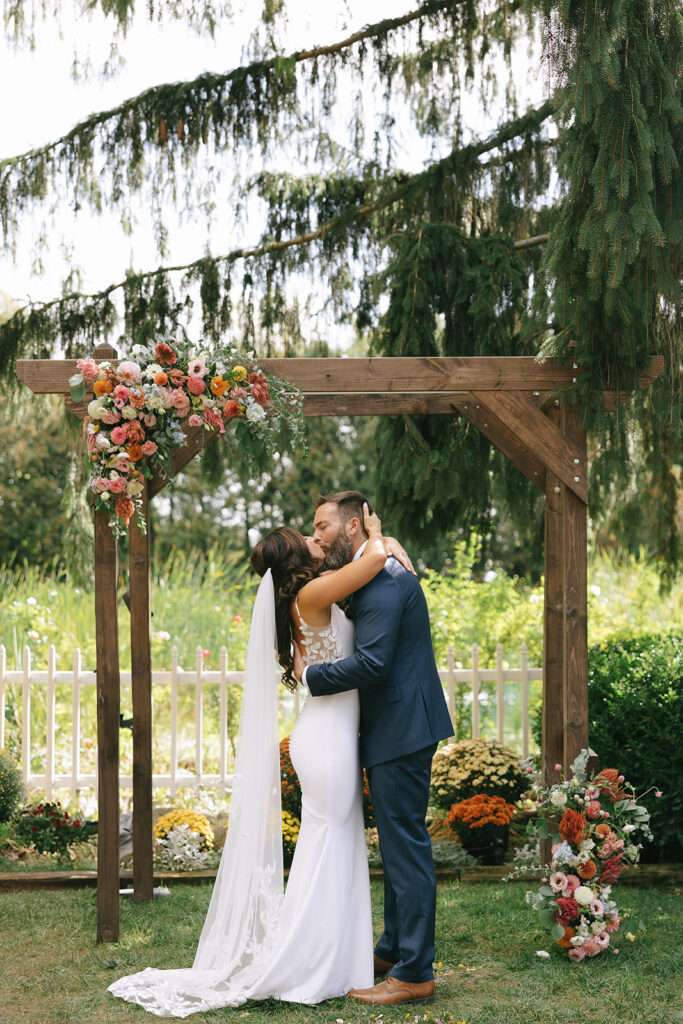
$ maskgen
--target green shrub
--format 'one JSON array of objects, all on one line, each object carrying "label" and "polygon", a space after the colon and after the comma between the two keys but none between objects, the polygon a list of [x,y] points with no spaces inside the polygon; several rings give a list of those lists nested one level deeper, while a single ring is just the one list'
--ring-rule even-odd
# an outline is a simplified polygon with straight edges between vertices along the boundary
[{"label": "green shrub", "polygon": [[479,794],[501,797],[515,803],[525,788],[525,777],[520,768],[518,756],[507,747],[494,741],[479,739],[465,739],[453,744],[448,744],[435,753],[432,765],[432,798],[435,805],[448,810],[452,804]]},{"label": "green shrub", "polygon": [[65,854],[67,849],[72,843],[81,842],[96,831],[96,825],[77,818],[73,820],[59,802],[43,802],[22,808],[15,820],[16,841],[26,846],[32,846],[40,852],[58,853],[60,856]]},{"label": "green shrub", "polygon": [[22,797],[23,787],[19,768],[9,753],[0,747],[0,823],[7,822],[12,816]]},{"label": "green shrub", "polygon": [[[646,845],[641,860],[683,861],[683,765],[680,751],[683,732],[683,631],[667,634],[643,634],[613,639],[589,648],[589,743],[598,756],[600,767],[614,767],[625,775],[639,794],[653,788],[643,801],[650,813],[654,841]],[[542,718],[540,709],[533,721],[533,732],[540,747]],[[661,799],[654,796],[655,791],[662,791]]]},{"label": "green shrub", "polygon": [[681,738],[683,734],[683,631],[667,635],[651,634],[618,639],[593,647],[589,653],[589,740],[599,759],[600,767],[615,767],[626,776],[640,794],[653,787],[664,794],[659,799],[651,791],[643,801],[650,812],[654,840],[644,851],[644,860],[683,860],[683,759],[681,755]]}]

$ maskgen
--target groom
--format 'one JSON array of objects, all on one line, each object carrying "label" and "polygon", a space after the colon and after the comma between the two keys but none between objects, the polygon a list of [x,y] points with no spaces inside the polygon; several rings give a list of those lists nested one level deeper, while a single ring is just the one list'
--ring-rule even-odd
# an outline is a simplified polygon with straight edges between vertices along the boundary
[{"label": "groom", "polygon": [[[426,600],[416,578],[391,557],[382,571],[349,599],[356,632],[355,654],[333,664],[303,666],[303,660],[295,647],[295,676],[302,678],[313,696],[359,689],[361,760],[367,770],[384,868],[384,931],[375,948],[375,974],[387,976],[372,988],[350,991],[349,997],[359,1002],[380,1005],[429,1002],[434,994],[433,974],[436,886],[429,835],[425,826],[432,760],[438,741],[453,734],[453,730],[434,658]],[[314,541],[326,552],[325,568],[336,569],[360,556],[367,538],[363,526],[363,495],[357,492],[343,492],[319,498],[314,520]]]}]

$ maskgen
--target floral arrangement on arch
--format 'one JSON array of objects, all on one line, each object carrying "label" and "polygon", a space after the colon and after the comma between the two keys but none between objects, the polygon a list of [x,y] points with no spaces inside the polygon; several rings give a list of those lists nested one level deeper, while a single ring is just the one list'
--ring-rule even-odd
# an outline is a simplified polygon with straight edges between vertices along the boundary
[{"label": "floral arrangement on arch", "polygon": [[94,396],[88,405],[87,444],[91,490],[96,509],[111,511],[110,526],[117,537],[122,535],[133,514],[144,531],[141,497],[145,478],[150,478],[155,467],[168,475],[173,454],[188,439],[183,426],[225,433],[226,429],[243,421],[257,444],[270,453],[275,445],[274,425],[289,428],[289,447],[298,445],[303,437],[301,393],[278,378],[265,376],[249,357],[249,371],[236,351],[228,348],[210,356],[184,341],[165,339],[148,346],[138,345],[133,348],[134,359],[123,360],[116,365],[91,359],[78,359],[76,374],[69,379],[72,400],[79,403],[90,390]]},{"label": "floral arrangement on arch", "polygon": [[584,750],[571,766],[572,776],[568,781],[545,788],[535,781],[529,794],[538,803],[538,818],[528,825],[529,833],[541,839],[551,838],[553,845],[549,876],[542,879],[539,890],[527,892],[526,899],[538,913],[541,926],[549,928],[551,936],[575,963],[606,951],[623,918],[612,896],[612,888],[625,868],[638,863],[642,840],[652,838],[649,826],[649,812],[636,798],[634,789],[616,769],[607,768],[588,778],[585,773],[589,752]]}]

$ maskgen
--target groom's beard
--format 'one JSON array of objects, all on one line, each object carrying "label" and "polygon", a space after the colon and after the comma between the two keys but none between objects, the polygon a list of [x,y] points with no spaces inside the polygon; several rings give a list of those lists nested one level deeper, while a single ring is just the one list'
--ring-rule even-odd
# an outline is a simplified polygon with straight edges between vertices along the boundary
[{"label": "groom's beard", "polygon": [[352,542],[345,533],[343,527],[341,527],[328,549],[323,568],[327,570],[335,570],[339,569],[350,562],[353,556],[353,549]]}]

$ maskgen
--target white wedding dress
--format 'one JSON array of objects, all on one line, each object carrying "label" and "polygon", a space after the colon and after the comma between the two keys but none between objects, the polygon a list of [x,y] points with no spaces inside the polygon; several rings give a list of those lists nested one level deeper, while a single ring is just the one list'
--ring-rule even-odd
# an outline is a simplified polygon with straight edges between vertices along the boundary
[{"label": "white wedding dress", "polygon": [[[150,969],[120,979],[108,988],[114,995],[140,1005],[157,1016],[184,1017],[196,1012],[269,998],[312,1005],[373,984],[373,947],[369,879],[362,810],[361,774],[358,744],[359,708],[357,690],[335,695],[307,698],[290,740],[290,755],[302,786],[302,815],[300,832],[284,897],[257,911],[262,925],[256,942],[252,924],[247,949],[221,948],[219,904],[214,894],[193,968],[176,970]],[[333,605],[330,625],[320,630],[301,623],[309,663],[337,660],[354,652],[353,626],[338,607]],[[255,914],[252,907],[240,908],[241,917]],[[251,788],[247,778],[245,786],[247,799]],[[225,862],[230,835],[222,858]]]}]

